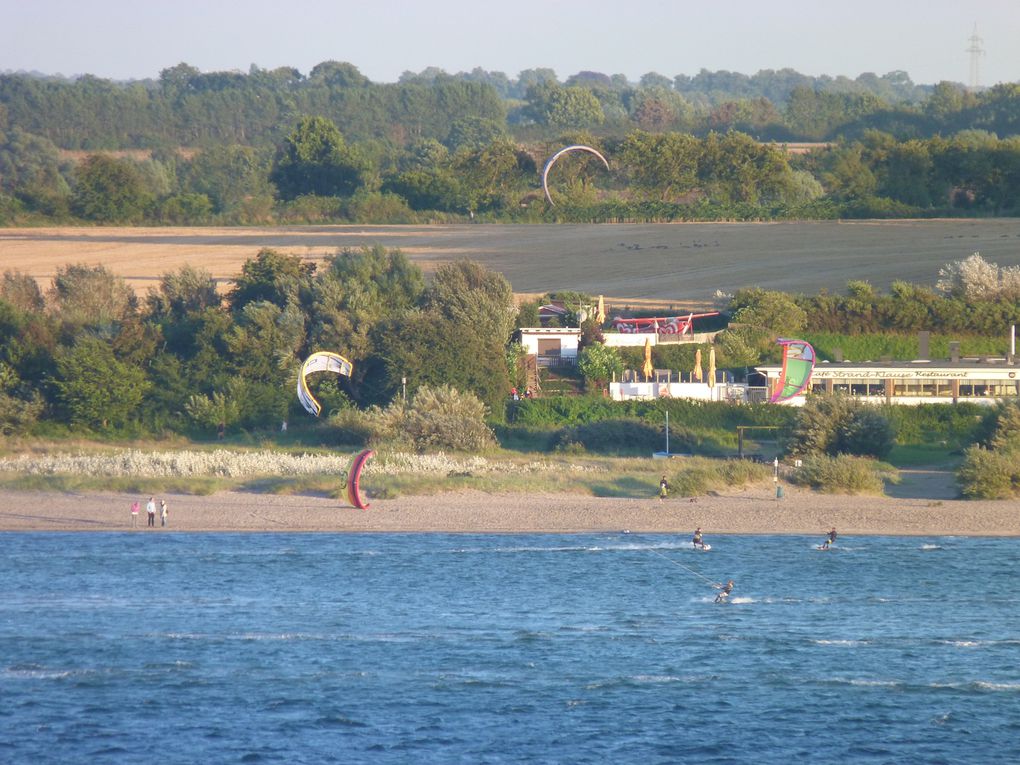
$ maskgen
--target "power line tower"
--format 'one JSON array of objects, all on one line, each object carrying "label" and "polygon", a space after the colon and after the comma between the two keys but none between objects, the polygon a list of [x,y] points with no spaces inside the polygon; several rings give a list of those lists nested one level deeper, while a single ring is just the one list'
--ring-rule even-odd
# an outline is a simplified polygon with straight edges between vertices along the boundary
[{"label": "power line tower", "polygon": [[980,87],[980,58],[985,55],[985,51],[982,46],[983,40],[977,35],[977,27],[975,23],[973,32],[969,39],[970,44],[966,52],[970,54],[969,88],[973,91]]}]

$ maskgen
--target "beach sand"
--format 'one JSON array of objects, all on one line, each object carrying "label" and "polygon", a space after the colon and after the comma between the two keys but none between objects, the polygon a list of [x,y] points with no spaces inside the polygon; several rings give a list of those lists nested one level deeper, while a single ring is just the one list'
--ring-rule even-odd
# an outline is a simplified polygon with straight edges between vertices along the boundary
[{"label": "beach sand", "polygon": [[1020,536],[1020,501],[981,501],[879,498],[820,494],[786,485],[780,500],[771,484],[738,492],[696,498],[624,499],[562,494],[489,494],[473,491],[372,501],[368,510],[353,509],[344,501],[318,496],[285,496],[257,493],[224,492],[208,496],[164,495],[169,507],[169,526],[146,528],[145,502],[149,497],[114,493],[71,493],[0,491],[0,531],[132,531],[130,504],[137,499],[141,506],[136,533],[216,532],[373,532],[550,533],[612,532],[689,533],[699,525],[706,534],[822,534],[835,526],[841,535]]}]

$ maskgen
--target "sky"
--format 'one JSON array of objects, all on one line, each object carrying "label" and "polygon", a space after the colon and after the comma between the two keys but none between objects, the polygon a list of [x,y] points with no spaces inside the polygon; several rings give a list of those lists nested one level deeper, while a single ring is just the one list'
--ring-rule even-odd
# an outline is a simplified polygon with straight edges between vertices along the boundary
[{"label": "sky", "polygon": [[769,0],[613,0],[518,0],[514,3],[455,0],[135,0],[0,0],[0,71],[31,71],[69,76],[84,74],[119,80],[157,78],[161,70],[185,62],[204,72],[290,66],[307,75],[317,63],[330,60],[349,62],[375,83],[396,82],[403,72],[437,67],[451,73],[481,69],[504,72],[513,80],[524,69],[552,68],[561,81],[581,70],[624,75],[633,82],[649,71],[671,77],[721,69],[750,75],[764,69],[791,68],[805,75],[855,76],[905,70],[916,84],[932,84],[944,80],[969,84],[971,36],[976,29],[984,53],[979,60],[979,85],[1020,81],[1020,4],[1015,0]]}]

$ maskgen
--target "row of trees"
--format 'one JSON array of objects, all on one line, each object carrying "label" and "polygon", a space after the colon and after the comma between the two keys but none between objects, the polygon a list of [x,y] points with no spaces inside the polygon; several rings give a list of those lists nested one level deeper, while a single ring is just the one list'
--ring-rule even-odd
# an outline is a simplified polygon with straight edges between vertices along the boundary
[{"label": "row of trees", "polygon": [[0,426],[9,431],[25,427],[37,417],[86,429],[126,428],[152,431],[276,426],[297,410],[294,389],[299,362],[312,350],[331,349],[351,359],[355,369],[349,384],[323,383],[319,393],[328,410],[387,403],[406,389],[448,386],[474,394],[500,418],[509,380],[505,349],[517,313],[507,280],[467,260],[441,268],[426,288],[421,272],[398,252],[380,249],[341,252],[316,265],[266,249],[246,263],[225,301],[208,274],[190,267],[166,275],[141,303],[122,280],[101,267],[69,266],[60,270],[45,295],[30,277],[8,271],[0,284]]},{"label": "row of trees", "polygon": [[[0,223],[77,219],[106,223],[147,221],[168,224],[350,221],[399,223],[435,220],[463,220],[474,214],[501,221],[731,219],[929,215],[961,211],[1008,215],[1020,209],[1020,137],[1001,140],[982,132],[966,132],[950,138],[898,141],[888,134],[873,132],[858,140],[795,156],[740,132],[710,133],[702,139],[687,133],[634,131],[621,138],[600,140],[587,133],[564,133],[555,143],[516,143],[484,121],[463,122],[452,143],[423,138],[402,149],[383,150],[380,144],[351,142],[333,122],[323,117],[302,117],[275,150],[230,145],[186,153],[160,151],[143,158],[92,153],[76,164],[65,161],[52,143],[16,128],[0,133]],[[546,157],[563,144],[581,142],[595,145],[610,159],[610,173],[585,154],[564,155],[550,176],[558,206],[549,208],[540,191],[540,169]]]},{"label": "row of trees", "polygon": [[809,77],[790,70],[764,71],[750,77],[729,71],[668,78],[651,71],[634,84],[622,76],[583,71],[560,82],[551,69],[525,70],[515,81],[498,72],[475,71],[453,75],[434,69],[405,74],[398,83],[373,84],[349,63],[328,61],[315,66],[307,76],[288,66],[268,71],[254,67],[248,72],[202,72],[184,63],[162,71],[158,80],[115,82],[87,75],[74,80],[14,74],[0,75],[0,130],[6,124],[46,138],[63,149],[173,148],[233,144],[267,147],[278,143],[298,114],[327,116],[351,139],[403,146],[422,137],[446,141],[463,120],[481,119],[518,136],[549,138],[563,129],[582,129],[620,135],[636,128],[655,131],[678,130],[703,135],[710,131],[741,130],[766,140],[813,141],[859,136],[868,128],[888,131],[902,138],[925,138],[966,129],[984,129],[1003,136],[1015,134],[1020,121],[1018,86],[1005,83],[976,94],[948,81],[929,87],[915,86],[904,72],[848,78]]}]

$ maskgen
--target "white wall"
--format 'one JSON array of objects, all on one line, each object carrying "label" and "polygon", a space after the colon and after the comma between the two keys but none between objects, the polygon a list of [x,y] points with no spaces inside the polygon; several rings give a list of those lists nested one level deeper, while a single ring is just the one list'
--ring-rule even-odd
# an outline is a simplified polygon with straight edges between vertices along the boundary
[{"label": "white wall", "polygon": [[669,398],[712,401],[731,401],[742,402],[746,400],[747,386],[743,384],[733,384],[717,383],[713,388],[704,383],[688,383],[624,382],[612,382],[610,386],[610,395],[613,400],[620,401],[635,399],[646,399]]}]

